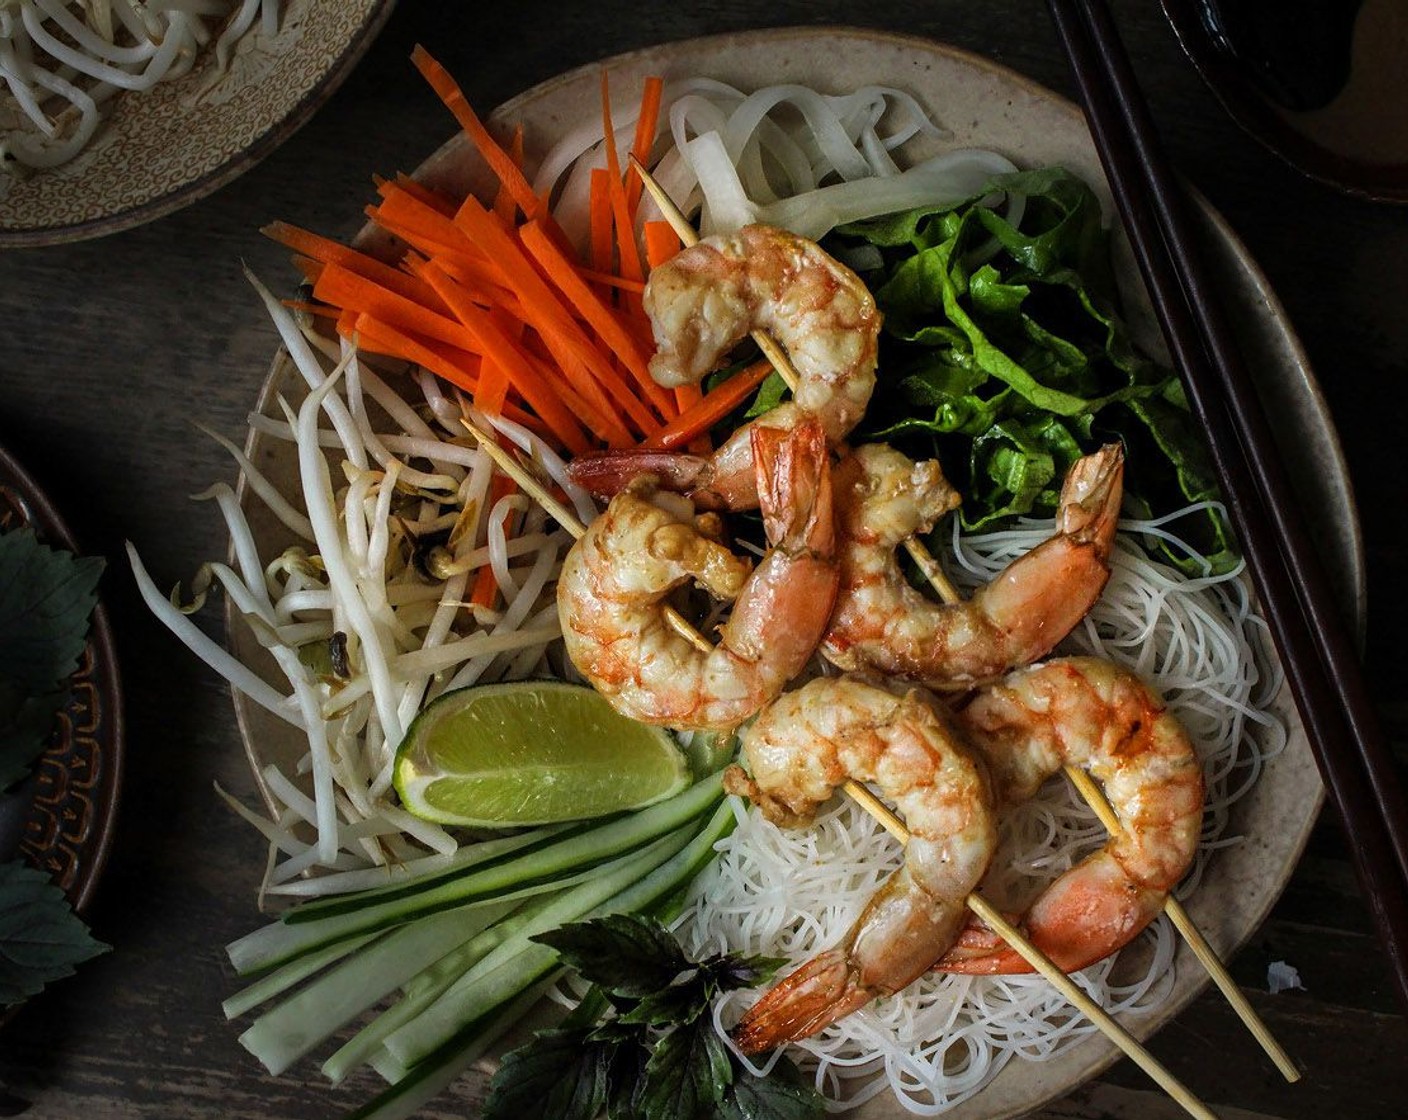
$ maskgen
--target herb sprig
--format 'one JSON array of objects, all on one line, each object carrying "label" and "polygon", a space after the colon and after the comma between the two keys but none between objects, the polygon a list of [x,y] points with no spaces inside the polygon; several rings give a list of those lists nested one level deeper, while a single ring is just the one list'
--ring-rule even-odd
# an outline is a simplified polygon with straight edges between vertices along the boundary
[{"label": "herb sprig", "polygon": [[667,929],[653,919],[621,914],[567,925],[534,938],[558,951],[563,961],[594,986],[586,1000],[556,1028],[538,1032],[531,1041],[506,1054],[491,1084],[485,1120],[593,1120],[604,1111],[610,1120],[813,1120],[825,1113],[821,1098],[786,1058],[779,1059],[768,1078],[756,1077],[734,1057],[714,1029],[709,1010],[718,994],[766,982],[783,962],[777,959],[729,953],[691,961]]}]

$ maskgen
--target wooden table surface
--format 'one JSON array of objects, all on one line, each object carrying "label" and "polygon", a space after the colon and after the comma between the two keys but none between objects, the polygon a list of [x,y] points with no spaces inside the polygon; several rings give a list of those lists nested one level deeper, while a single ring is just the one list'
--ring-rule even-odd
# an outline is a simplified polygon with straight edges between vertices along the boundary
[{"label": "wooden table surface", "polygon": [[[138,601],[121,548],[125,537],[139,542],[148,565],[168,587],[226,549],[217,514],[187,496],[232,473],[225,455],[194,423],[239,439],[276,341],[239,271],[244,260],[266,277],[290,277],[282,252],[256,232],[275,218],[341,236],[357,229],[372,174],[412,168],[452,130],[406,59],[415,41],[431,45],[483,110],[562,70],[630,48],[707,33],[783,24],[853,23],[930,36],[982,53],[1068,95],[1072,87],[1045,13],[1037,0],[828,2],[720,0],[658,6],[603,0],[590,6],[527,0],[507,6],[407,2],[341,90],[269,159],[211,197],[140,229],[84,243],[0,255],[0,442],[26,464],[73,525],[86,551],[110,558],[102,591],[115,625],[126,700],[128,758],[117,838],[91,917],[95,932],[115,949],[30,1003],[0,1035],[0,1083],[31,1101],[32,1118],[336,1118],[369,1096],[370,1080],[331,1090],[309,1062],[275,1080],[239,1046],[218,1005],[236,986],[221,947],[259,922],[255,897],[264,845],[219,803],[212,784],[254,799],[227,689],[151,619]],[[1115,6],[1176,163],[1226,217],[1270,278],[1308,350],[1343,440],[1360,506],[1368,564],[1367,677],[1398,745],[1408,725],[1405,597],[1392,583],[1408,559],[1408,446],[1403,387],[1408,361],[1408,210],[1358,202],[1301,177],[1244,137],[1198,80],[1152,2]],[[1408,1104],[1408,1032],[1365,912],[1339,822],[1325,819],[1271,917],[1231,963],[1250,1000],[1306,1071],[1301,1084],[1286,1086],[1215,994],[1205,994],[1154,1039],[1151,1050],[1226,1120],[1400,1117]],[[1124,1062],[1037,1116],[1158,1120],[1181,1113]],[[483,1083],[469,1076],[424,1115],[474,1116]],[[1268,995],[1266,968],[1281,959],[1298,969],[1305,990]]]}]

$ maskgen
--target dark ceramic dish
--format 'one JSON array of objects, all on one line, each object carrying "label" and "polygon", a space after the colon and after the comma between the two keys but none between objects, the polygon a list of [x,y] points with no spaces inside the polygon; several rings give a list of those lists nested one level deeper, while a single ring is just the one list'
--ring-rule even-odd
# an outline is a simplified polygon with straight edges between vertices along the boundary
[{"label": "dark ceramic dish", "polygon": [[[47,748],[28,779],[0,798],[0,859],[20,858],[49,874],[81,915],[88,908],[111,845],[121,784],[123,756],[123,715],[117,663],[106,612],[100,602],[95,610],[83,658],[70,683],[72,691]],[[0,532],[29,525],[46,544],[77,552],[73,536],[43,493],[15,460],[0,447]]]},{"label": "dark ceramic dish", "polygon": [[1186,54],[1227,111],[1250,135],[1306,175],[1352,195],[1376,201],[1408,203],[1408,67],[1403,56],[1408,40],[1408,6],[1397,0],[1243,0],[1162,0],[1162,5]]}]

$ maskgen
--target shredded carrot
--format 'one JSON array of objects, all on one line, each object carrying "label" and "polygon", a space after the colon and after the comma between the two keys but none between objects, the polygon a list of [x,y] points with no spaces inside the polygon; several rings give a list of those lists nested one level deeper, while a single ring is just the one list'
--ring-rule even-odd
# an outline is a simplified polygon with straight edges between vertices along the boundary
[{"label": "shredded carrot", "polygon": [[431,263],[417,269],[419,274],[432,285],[454,312],[464,327],[475,336],[481,353],[487,354],[508,373],[511,382],[528,403],[543,419],[564,446],[578,455],[589,448],[590,443],[572,411],[564,403],[562,395],[545,381],[536,365],[525,355],[517,344],[503,332],[489,314],[470,300],[445,272]]},{"label": "shredded carrot", "polygon": [[[498,592],[497,580],[491,565],[486,563],[478,570],[470,597],[471,604],[492,610],[496,603]],[[516,493],[518,488],[513,480],[501,474],[496,473],[491,476],[486,511],[486,515],[502,499]],[[505,522],[505,538],[513,536],[513,518]]]},{"label": "shredded carrot", "polygon": [[373,181],[380,194],[383,186],[390,182],[411,195],[421,202],[447,216],[452,215],[457,205],[453,198],[418,181],[403,172],[398,172],[394,179],[389,181],[379,176],[374,176]]},{"label": "shredded carrot", "polygon": [[412,51],[411,60],[454,116],[472,143],[517,204],[529,218],[536,217],[545,209],[543,202],[534,192],[528,180],[509,154],[493,137],[468,102],[459,86],[441,64],[418,43]]},{"label": "shredded carrot", "polygon": [[589,227],[591,264],[596,271],[603,274],[614,274],[614,247],[608,173],[604,168],[593,168],[590,173],[589,184]]},{"label": "shredded carrot", "polygon": [[615,446],[628,446],[634,441],[626,431],[618,409],[624,410],[644,434],[658,423],[638,395],[628,387],[605,353],[587,336],[525,254],[523,249],[473,196],[467,197],[456,218],[457,224],[484,250],[523,305],[525,319],[538,333],[576,389],[603,412],[609,428],[598,433]]},{"label": "shredded carrot", "polygon": [[638,295],[643,293],[646,284],[642,281],[631,281],[610,273],[580,266],[576,266],[576,270],[583,279],[589,282],[609,289],[613,289]]},{"label": "shredded carrot", "polygon": [[520,238],[524,247],[557,287],[613,352],[635,379],[639,389],[656,407],[662,415],[673,415],[667,391],[651,379],[648,366],[648,357],[612,310],[600,300],[578,273],[572,261],[565,257],[544,234],[537,222],[531,221],[520,227]]},{"label": "shredded carrot", "polygon": [[[352,312],[366,312],[389,325],[464,349],[472,349],[472,341],[461,323],[443,313],[382,286],[376,282],[336,264],[326,265],[313,288],[314,297],[323,302]],[[437,298],[437,306],[445,307],[443,301]]]},{"label": "shredded carrot", "polygon": [[260,230],[264,235],[294,251],[294,263],[310,281],[315,281],[322,268],[315,270],[301,262],[312,261],[322,265],[335,264],[366,277],[381,285],[406,297],[435,306],[439,303],[427,287],[381,260],[332,240],[277,220]]},{"label": "shredded carrot", "polygon": [[300,300],[286,299],[280,301],[281,305],[292,311],[304,313],[323,318],[336,319],[340,314],[339,310],[321,303]]},{"label": "shredded carrot", "polygon": [[[512,225],[517,216],[517,206],[512,194],[502,183],[495,197],[493,209],[496,215],[507,225]],[[510,145],[509,153],[515,165],[521,169],[523,165],[524,141],[524,128],[520,121],[515,128]]]},{"label": "shredded carrot", "polygon": [[[645,80],[640,111],[637,122],[632,149],[632,154],[642,166],[648,163],[658,126],[663,94],[663,79],[657,76],[650,76]],[[634,218],[645,182],[633,166],[628,172],[626,186],[628,211]]]},{"label": "shredded carrot", "polygon": [[772,370],[772,364],[764,359],[744,368],[703,396],[698,403],[649,438],[642,446],[671,450],[685,445],[725,417],[742,403],[762,382]]},{"label": "shredded carrot", "polygon": [[[498,415],[503,411],[510,387],[508,371],[491,358],[486,357],[482,363],[480,391],[474,397],[476,407],[491,415]],[[524,328],[522,322],[506,313],[501,307],[489,308],[490,319],[498,325],[509,338],[521,341]]]},{"label": "shredded carrot", "polygon": [[616,244],[620,262],[620,272],[628,279],[639,280],[644,278],[644,271],[635,239],[624,185],[611,114],[608,73],[603,71],[601,81],[601,94],[609,195],[616,232]]},{"label": "shredded carrot", "polygon": [[644,223],[644,237],[648,266],[653,269],[664,263],[680,251],[682,241],[668,221],[657,220]]}]

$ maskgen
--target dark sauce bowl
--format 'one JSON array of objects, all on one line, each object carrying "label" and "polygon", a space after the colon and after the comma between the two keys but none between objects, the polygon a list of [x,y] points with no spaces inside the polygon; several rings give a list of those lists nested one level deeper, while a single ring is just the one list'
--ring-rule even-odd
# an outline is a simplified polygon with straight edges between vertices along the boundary
[{"label": "dark sauce bowl", "polygon": [[1254,138],[1305,175],[1352,195],[1381,202],[1408,203],[1408,4],[1408,0],[1160,0],[1185,53],[1231,117]]}]

